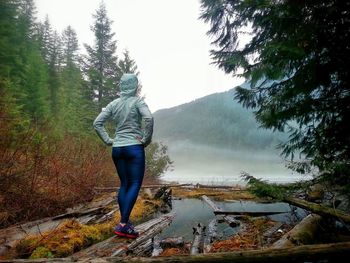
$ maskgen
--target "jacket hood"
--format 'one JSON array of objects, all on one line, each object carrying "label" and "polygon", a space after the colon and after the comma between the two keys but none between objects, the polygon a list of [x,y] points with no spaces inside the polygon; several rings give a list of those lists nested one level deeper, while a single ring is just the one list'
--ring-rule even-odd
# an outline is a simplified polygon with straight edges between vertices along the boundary
[{"label": "jacket hood", "polygon": [[121,97],[130,97],[135,96],[137,91],[138,85],[138,80],[136,75],[134,74],[123,74],[120,81],[120,91]]}]

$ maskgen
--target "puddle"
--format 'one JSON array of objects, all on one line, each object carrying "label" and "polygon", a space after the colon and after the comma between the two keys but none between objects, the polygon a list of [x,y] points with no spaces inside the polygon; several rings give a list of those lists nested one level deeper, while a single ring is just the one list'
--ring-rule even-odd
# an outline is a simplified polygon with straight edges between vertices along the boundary
[{"label": "puddle", "polygon": [[[176,214],[174,219],[170,226],[163,230],[160,236],[163,238],[167,237],[182,236],[185,241],[192,241],[193,237],[192,228],[200,222],[202,224],[208,226],[209,222],[214,218],[213,210],[203,201],[200,199],[184,199],[180,200],[172,200],[173,209],[172,210]],[[294,223],[299,221],[308,214],[305,210],[292,206],[286,203],[279,202],[275,203],[259,203],[252,201],[237,201],[233,202],[216,202],[223,210],[232,211],[252,211],[256,212],[269,211],[284,211],[287,213],[267,216],[268,218],[285,223]],[[218,233],[222,233],[223,237],[227,237],[239,231],[239,227],[231,228],[224,222],[218,224]]]}]

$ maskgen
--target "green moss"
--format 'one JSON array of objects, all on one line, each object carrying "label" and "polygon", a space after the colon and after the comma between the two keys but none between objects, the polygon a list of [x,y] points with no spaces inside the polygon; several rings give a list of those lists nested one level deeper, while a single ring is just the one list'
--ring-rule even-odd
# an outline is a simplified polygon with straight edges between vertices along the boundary
[{"label": "green moss", "polygon": [[41,247],[37,247],[33,252],[30,257],[30,259],[47,258],[53,258],[53,255],[51,251],[45,247],[39,246]]}]

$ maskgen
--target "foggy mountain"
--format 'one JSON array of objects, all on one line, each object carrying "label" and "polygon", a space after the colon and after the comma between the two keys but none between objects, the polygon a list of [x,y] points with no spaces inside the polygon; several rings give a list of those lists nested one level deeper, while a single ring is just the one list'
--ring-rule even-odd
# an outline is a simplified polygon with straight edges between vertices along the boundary
[{"label": "foggy mountain", "polygon": [[160,110],[154,113],[155,124],[153,141],[163,142],[168,148],[168,154],[174,162],[174,170],[166,173],[162,178],[167,181],[186,182],[197,182],[219,184],[242,183],[240,173],[244,171],[258,177],[277,182],[288,181],[294,178],[286,168],[283,160],[279,155],[279,151],[275,148],[280,142],[286,140],[287,135],[260,128],[251,111],[244,108],[234,99],[234,89],[224,92],[212,94],[172,108]]},{"label": "foggy mountain", "polygon": [[212,147],[236,150],[238,149],[255,150],[263,150],[275,148],[277,144],[286,138],[285,134],[275,132],[261,128],[255,119],[252,112],[242,107],[234,98],[234,88],[228,91],[209,95],[185,104],[180,105],[172,108],[160,110],[154,113],[155,124],[154,135],[154,140],[163,142],[167,144],[181,143],[182,142]]}]

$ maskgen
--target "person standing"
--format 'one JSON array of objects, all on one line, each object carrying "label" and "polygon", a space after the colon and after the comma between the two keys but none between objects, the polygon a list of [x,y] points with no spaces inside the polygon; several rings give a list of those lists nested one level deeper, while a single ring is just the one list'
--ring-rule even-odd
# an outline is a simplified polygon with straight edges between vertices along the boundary
[{"label": "person standing", "polygon": [[[98,135],[106,145],[112,146],[112,158],[116,168],[120,181],[120,187],[118,193],[118,201],[121,217],[120,223],[116,225],[114,232],[116,235],[130,238],[135,238],[140,235],[134,228],[133,224],[129,221],[129,217],[136,201],[143,180],[145,169],[145,148],[151,143],[153,131],[153,117],[147,105],[141,97],[137,96],[138,84],[138,80],[136,74],[123,74],[120,81],[120,97],[109,103],[94,120],[93,125]],[[104,125],[108,118],[112,120],[116,126],[115,135],[112,139],[105,129]]]}]

